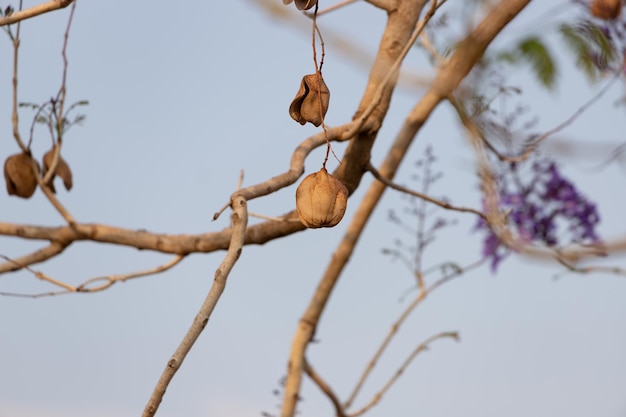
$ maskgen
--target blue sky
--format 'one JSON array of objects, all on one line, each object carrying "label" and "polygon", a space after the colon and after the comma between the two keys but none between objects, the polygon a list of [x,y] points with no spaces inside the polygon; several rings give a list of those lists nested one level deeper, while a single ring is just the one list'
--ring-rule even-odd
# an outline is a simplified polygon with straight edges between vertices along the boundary
[{"label": "blue sky", "polygon": [[[89,99],[84,126],[72,128],[65,139],[64,154],[74,173],[74,189],[58,196],[77,220],[171,233],[195,233],[220,230],[228,225],[227,215],[212,223],[212,214],[226,202],[244,169],[246,185],[260,182],[287,169],[292,150],[317,129],[292,122],[287,110],[303,74],[312,73],[309,20],[296,14],[290,23],[273,17],[255,1],[185,3],[181,8],[149,2],[79,2],[69,43],[69,101]],[[462,342],[440,341],[418,358],[370,416],[396,416],[545,417],[622,417],[626,415],[626,306],[624,277],[600,275],[554,277],[561,267],[513,257],[493,276],[486,267],[463,276],[434,293],[409,319],[356,402],[366,403],[419,342],[440,331],[459,330]],[[0,378],[0,417],[139,416],[166,362],[178,344],[206,294],[224,253],[191,256],[168,273],[119,284],[104,292],[35,299],[0,297],[0,356],[5,359]],[[346,220],[331,230],[310,230],[260,246],[245,248],[209,325],[167,391],[158,416],[258,416],[262,411],[275,412],[279,399],[272,394],[285,370],[291,339],[298,320],[346,225]],[[380,252],[403,233],[387,221],[387,211],[404,203],[397,193],[387,191],[333,295],[308,356],[316,368],[344,399],[372,354],[408,301],[398,301],[415,282],[406,269]],[[412,164],[432,144],[444,176],[432,193],[448,196],[457,204],[479,207],[470,146],[449,109],[442,105],[424,127],[400,171],[397,182],[410,184]],[[68,9],[24,23],[20,62],[20,101],[41,102],[56,94],[61,74],[60,50]],[[170,260],[168,256],[99,244],[75,243],[61,256],[35,268],[74,285],[94,276],[145,269]],[[603,161],[601,155],[569,160],[564,170],[601,209],[601,235],[618,238],[624,231],[623,169],[614,164],[592,175],[587,168]],[[547,130],[568,117],[596,92],[562,59],[562,78],[554,95],[545,94],[522,70],[511,74],[524,89],[523,99],[539,117],[538,130]],[[344,56],[346,48],[328,34],[324,76],[333,96],[325,122],[333,126],[351,119],[366,81],[367,67]],[[624,142],[625,110],[612,104],[625,90],[618,83],[604,98],[560,135],[568,141]],[[320,21],[325,33],[346,36],[373,56],[385,20],[382,12],[359,2]],[[450,260],[466,265],[480,257],[480,237],[469,232],[476,219],[454,213],[441,213],[459,222],[442,233],[425,257],[427,266]],[[59,225],[63,222],[39,191],[30,201],[1,196],[2,222]],[[373,162],[380,162],[403,118],[420,97],[419,88],[399,89],[374,149]],[[17,152],[10,127],[11,45],[8,39],[1,42],[0,97],[0,131],[4,132],[3,156]],[[249,204],[250,212],[277,216],[294,208],[294,186]],[[0,276],[0,290],[27,293],[47,291],[51,288],[25,271]],[[547,27],[546,6],[536,1],[506,33],[512,36]],[[330,415],[332,405],[308,382],[304,382],[301,416]],[[41,243],[0,238],[0,254],[15,257],[40,247]],[[418,50],[407,58],[406,69],[427,78],[433,74]],[[371,180],[369,176],[348,203],[348,220]],[[49,138],[38,130],[33,149],[37,155],[47,151]],[[320,150],[307,158],[306,173],[318,170],[324,154]],[[29,113],[21,113],[23,133],[29,128]],[[345,146],[335,145],[340,156]],[[623,265],[623,257],[610,264]]]}]

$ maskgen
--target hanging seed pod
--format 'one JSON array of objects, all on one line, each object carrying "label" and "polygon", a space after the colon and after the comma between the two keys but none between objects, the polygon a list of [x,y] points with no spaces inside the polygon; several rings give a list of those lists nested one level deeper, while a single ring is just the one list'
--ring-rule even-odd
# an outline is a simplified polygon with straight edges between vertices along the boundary
[{"label": "hanging seed pod", "polygon": [[328,173],[324,167],[319,171],[309,175],[301,182],[296,191],[296,206],[299,217],[301,221],[306,227],[311,228],[332,227],[338,224],[344,216],[347,205],[348,191],[342,182],[338,180]]},{"label": "hanging seed pod", "polygon": [[[30,154],[20,153],[9,156],[6,160],[4,166],[4,175],[8,194],[27,199],[33,195],[37,186],[37,179],[36,175],[33,171],[32,166],[34,161]],[[35,162],[37,169],[39,173],[39,165]]]},{"label": "hanging seed pod", "polygon": [[[307,10],[311,8],[316,5],[318,1],[316,0],[295,0],[295,4],[298,10]],[[283,0],[284,5],[286,5],[290,4],[294,1],[292,0]]]},{"label": "hanging seed pod", "polygon": [[330,92],[323,79],[321,73],[305,75],[301,82],[300,88],[290,106],[289,111],[291,117],[302,125],[309,122],[318,127],[321,125],[328,109],[330,96]]},{"label": "hanging seed pod", "polygon": [[618,18],[621,12],[622,6],[621,0],[593,0],[590,5],[590,11],[592,15],[601,19],[608,20],[612,20]]},{"label": "hanging seed pod", "polygon": [[[73,183],[73,178],[72,173],[69,166],[63,158],[59,155],[55,172],[52,176],[50,180],[46,185],[50,188],[53,193],[57,193],[56,192],[53,182],[57,174],[63,181],[64,186],[67,191],[71,190]],[[54,147],[46,153],[43,158],[43,170],[44,176],[52,165],[53,160],[54,156]]]}]

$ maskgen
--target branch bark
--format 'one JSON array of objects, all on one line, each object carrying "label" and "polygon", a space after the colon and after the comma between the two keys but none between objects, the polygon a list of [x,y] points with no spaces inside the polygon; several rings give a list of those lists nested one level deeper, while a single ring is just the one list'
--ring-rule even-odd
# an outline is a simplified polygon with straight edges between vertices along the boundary
[{"label": "branch bark", "polygon": [[236,194],[232,199],[232,205],[233,213],[231,217],[233,224],[233,231],[227,253],[222,262],[216,271],[213,284],[191,326],[178,347],[168,362],[143,412],[143,417],[151,417],[155,415],[170,382],[182,364],[186,356],[193,346],[208,322],[212,313],[224,290],[228,276],[241,253],[245,240],[245,232],[247,225],[248,217],[246,200],[240,195]]},{"label": "branch bark", "polygon": [[60,9],[65,8],[74,2],[76,0],[52,0],[27,9],[14,12],[7,16],[0,17],[0,27],[12,24],[47,13]]}]

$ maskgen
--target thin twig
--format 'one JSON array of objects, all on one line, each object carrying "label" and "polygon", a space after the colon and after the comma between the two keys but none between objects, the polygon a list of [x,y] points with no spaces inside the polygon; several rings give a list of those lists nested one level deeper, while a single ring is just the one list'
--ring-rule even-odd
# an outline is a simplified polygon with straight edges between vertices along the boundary
[{"label": "thin twig", "polygon": [[[75,227],[77,223],[73,216],[69,212],[60,202],[50,188],[39,175],[37,170],[37,181],[42,191],[46,197],[53,206],[66,221],[71,228]],[[33,166],[36,166],[36,163],[33,159]]]},{"label": "thin twig", "polygon": [[15,264],[20,269],[24,269],[32,273],[36,277],[41,280],[62,288],[70,292],[76,292],[76,287],[53,278],[39,271],[35,270],[31,268],[27,265],[22,264],[18,261],[10,258],[4,255],[0,255],[0,257],[4,259],[8,262]]},{"label": "thin twig", "polygon": [[[76,287],[76,292],[82,292],[89,293],[103,291],[118,282],[124,282],[131,279],[153,275],[164,272],[174,267],[184,259],[186,255],[176,255],[173,259],[166,263],[146,270],[124,274],[96,277],[89,279],[82,284]],[[102,284],[97,286],[88,286],[91,284],[100,281],[106,281]]]},{"label": "thin twig", "polygon": [[376,405],[399,378],[415,358],[419,354],[427,350],[430,344],[438,339],[451,338],[457,341],[459,340],[459,336],[457,332],[443,332],[432,336],[417,346],[406,359],[390,379],[373,397],[369,403],[360,409],[354,412],[349,414],[349,417],[357,417],[368,411]]},{"label": "thin twig", "polygon": [[299,219],[291,218],[283,216],[284,217],[269,216],[261,214],[255,213],[249,213],[249,217],[252,217],[261,219],[269,221],[280,222],[300,222],[300,220]]},{"label": "thin twig", "polygon": [[[110,287],[118,282],[123,282],[130,279],[152,275],[167,271],[184,259],[186,255],[178,255],[168,262],[162,265],[156,267],[141,271],[123,274],[95,277],[87,280],[82,284],[76,287],[54,278],[39,271],[33,269],[26,265],[20,264],[19,262],[4,255],[0,255],[0,257],[11,263],[15,264],[18,269],[25,269],[41,280],[48,282],[64,289],[63,291],[49,292],[33,294],[24,294],[0,292],[0,295],[7,295],[19,297],[38,298],[79,292],[90,293],[102,291]],[[99,281],[105,281],[105,283],[97,286],[90,287],[88,285]]]},{"label": "thin twig", "polygon": [[567,268],[568,272],[583,274],[596,273],[603,273],[615,275],[626,275],[626,269],[618,267],[597,265],[593,266],[579,267],[571,263],[559,256],[555,256],[556,260],[565,267]]},{"label": "thin twig", "polygon": [[420,290],[416,297],[405,309],[400,315],[398,319],[392,324],[388,333],[368,363],[348,399],[344,404],[345,409],[350,408],[363,386],[369,376],[387,348],[392,340],[406,320],[416,308],[420,305],[422,301],[436,289],[455,278],[458,277],[466,272],[476,268],[484,263],[484,260],[480,260],[445,275],[423,290]]},{"label": "thin twig", "polygon": [[346,6],[356,2],[358,0],[344,0],[337,3],[326,8],[318,11],[317,8],[317,3],[316,6],[315,11],[312,13],[308,12],[304,12],[305,15],[310,18],[315,19],[316,16],[320,16],[339,9]]},{"label": "thin twig", "polygon": [[[610,88],[614,83],[622,77],[621,71],[614,75],[600,90],[576,110],[565,120],[553,128],[547,131],[535,138],[525,146],[524,150],[520,154],[513,156],[509,156],[502,153],[488,140],[482,129],[477,129],[477,132],[487,148],[501,161],[512,162],[523,162],[547,139],[557,133],[568,127],[573,123],[586,111],[598,101]],[[450,96],[449,100],[455,110],[459,111],[459,102]]]},{"label": "thin twig", "polygon": [[304,371],[311,379],[329,399],[332,403],[335,408],[336,417],[347,417],[343,410],[341,403],[337,396],[332,389],[321,377],[311,366],[309,362],[305,358],[304,363]]},{"label": "thin twig", "polygon": [[67,92],[67,72],[68,68],[67,49],[69,34],[76,6],[76,1],[74,1],[71,8],[64,36],[62,51],[63,68],[61,85],[57,94],[56,98],[53,102],[52,110],[56,120],[56,143],[53,148],[53,157],[47,172],[44,177],[43,182],[48,185],[52,180],[56,172],[62,146],[65,121],[64,109]]},{"label": "thin twig", "polygon": [[169,384],[210,319],[211,315],[225,288],[228,276],[239,257],[245,242],[245,234],[248,220],[247,203],[243,197],[236,193],[231,200],[232,214],[231,218],[233,227],[230,243],[228,250],[222,262],[216,271],[213,284],[192,324],[176,350],[168,362],[143,412],[143,417],[153,417],[157,411]]},{"label": "thin twig", "polygon": [[[18,54],[20,43],[20,33],[21,25],[18,20],[16,33],[14,37],[9,30],[13,45],[13,75],[12,82],[13,92],[12,121],[13,135],[18,145],[23,152],[28,153],[30,152],[29,148],[24,145],[19,130],[18,101]],[[22,0],[20,0],[20,12],[22,7]]]},{"label": "thin twig", "polygon": [[463,207],[454,206],[443,200],[440,200],[430,196],[397,184],[382,176],[380,173],[370,162],[367,166],[367,170],[378,180],[390,188],[413,196],[436,205],[444,209],[467,213],[472,213],[486,220],[485,214],[475,209]]}]

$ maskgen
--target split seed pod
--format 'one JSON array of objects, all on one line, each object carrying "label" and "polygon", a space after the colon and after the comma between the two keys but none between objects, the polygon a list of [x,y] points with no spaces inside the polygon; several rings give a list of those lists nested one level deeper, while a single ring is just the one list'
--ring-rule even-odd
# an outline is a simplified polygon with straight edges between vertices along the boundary
[{"label": "split seed pod", "polygon": [[296,206],[299,218],[306,227],[311,228],[332,227],[338,224],[344,216],[347,205],[348,191],[344,184],[328,173],[324,167],[319,171],[309,175],[301,182],[296,191]]},{"label": "split seed pod", "polygon": [[[16,196],[27,199],[33,195],[37,186],[37,177],[33,170],[33,159],[31,155],[22,152],[22,153],[12,155],[7,158],[4,165],[4,175],[6,183],[7,193]],[[39,165],[35,162],[37,169],[37,173],[39,170]]]},{"label": "split seed pod", "polygon": [[305,75],[301,82],[300,88],[290,106],[289,111],[291,117],[302,125],[309,122],[318,127],[321,125],[328,109],[330,96],[330,92],[323,79],[321,73]]},{"label": "split seed pod", "polygon": [[[62,179],[65,189],[69,191],[73,185],[73,178],[72,173],[69,166],[63,158],[59,155],[55,172],[52,176],[48,184],[47,184],[52,192],[56,193],[56,191],[53,182],[57,175]],[[43,168],[44,176],[49,169],[52,165],[53,160],[54,156],[54,147],[46,153],[43,158]]]},{"label": "split seed pod", "polygon": [[[318,1],[316,0],[295,0],[295,4],[298,10],[307,10],[311,8],[316,5]],[[283,0],[284,5],[286,5],[290,4],[294,1],[292,0]]]},{"label": "split seed pod", "polygon": [[593,0],[590,5],[590,11],[592,15],[601,19],[608,20],[616,19],[620,14],[622,6],[621,0]]}]

